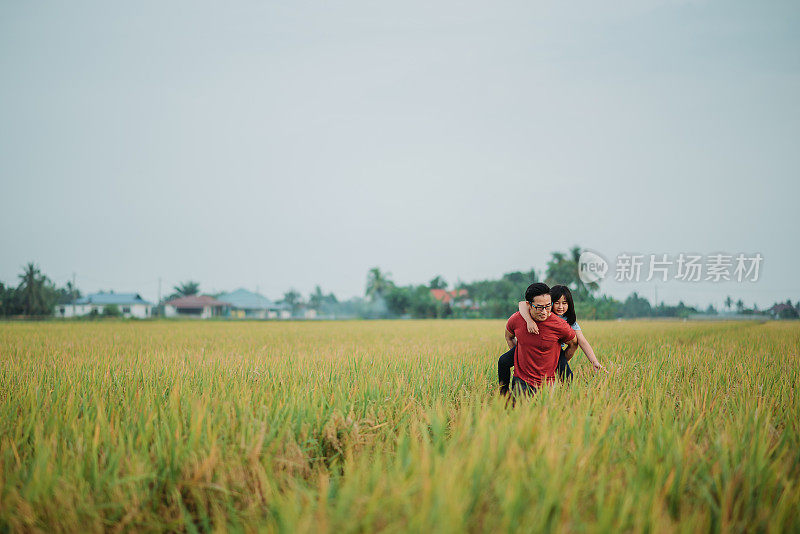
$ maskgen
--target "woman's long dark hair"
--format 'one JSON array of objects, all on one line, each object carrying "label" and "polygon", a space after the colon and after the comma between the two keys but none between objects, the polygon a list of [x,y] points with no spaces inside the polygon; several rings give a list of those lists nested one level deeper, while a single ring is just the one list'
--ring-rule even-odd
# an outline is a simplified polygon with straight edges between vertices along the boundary
[{"label": "woman's long dark hair", "polygon": [[568,287],[563,285],[554,285],[549,292],[553,303],[560,299],[563,295],[564,296],[568,305],[568,309],[564,316],[564,318],[569,325],[572,325],[576,323],[576,314],[572,295]]}]

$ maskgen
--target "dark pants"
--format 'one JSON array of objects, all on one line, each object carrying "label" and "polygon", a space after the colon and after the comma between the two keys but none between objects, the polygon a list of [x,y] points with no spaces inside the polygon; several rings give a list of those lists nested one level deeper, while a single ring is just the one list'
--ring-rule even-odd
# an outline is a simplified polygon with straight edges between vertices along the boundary
[{"label": "dark pants", "polygon": [[[511,381],[511,369],[514,365],[514,359],[515,347],[502,355],[498,360],[498,378],[501,388],[508,388]],[[556,377],[561,381],[569,381],[573,378],[573,374],[569,366],[568,361],[564,356],[564,350],[561,350],[556,370]]]},{"label": "dark pants", "polygon": [[556,371],[556,375],[559,380],[565,382],[571,381],[573,377],[573,373],[570,368],[568,361],[565,357],[565,352],[562,348],[559,358]]},{"label": "dark pants", "polygon": [[537,388],[527,383],[521,379],[515,376],[513,379],[513,386],[512,391],[515,396],[529,395],[533,395],[537,392]]},{"label": "dark pants", "polygon": [[514,365],[514,359],[515,347],[502,355],[498,360],[498,378],[501,387],[508,388],[511,381],[511,370]]}]

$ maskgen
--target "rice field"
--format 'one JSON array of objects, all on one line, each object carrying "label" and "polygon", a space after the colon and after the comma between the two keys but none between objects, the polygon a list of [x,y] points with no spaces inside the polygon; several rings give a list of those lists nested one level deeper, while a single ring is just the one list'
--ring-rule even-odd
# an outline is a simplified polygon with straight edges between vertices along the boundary
[{"label": "rice field", "polygon": [[0,532],[208,531],[267,532],[800,532],[800,323],[582,322],[586,336],[611,374],[596,375],[580,350],[572,361],[576,380],[569,386],[550,387],[512,409],[496,395],[496,359],[505,349],[502,321],[437,321],[319,322],[100,322],[0,323]]}]

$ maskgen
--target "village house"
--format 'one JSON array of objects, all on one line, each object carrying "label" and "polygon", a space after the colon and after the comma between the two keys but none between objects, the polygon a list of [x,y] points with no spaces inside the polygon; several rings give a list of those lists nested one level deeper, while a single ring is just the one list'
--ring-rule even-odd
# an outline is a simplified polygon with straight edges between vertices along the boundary
[{"label": "village house", "polygon": [[468,293],[466,289],[457,289],[449,291],[445,289],[431,289],[430,292],[434,299],[445,304],[449,304],[451,307],[460,308],[473,308],[473,303],[468,297]]},{"label": "village house", "polygon": [[54,311],[55,317],[67,318],[84,316],[94,313],[102,316],[108,306],[115,306],[123,317],[144,319],[152,316],[153,305],[143,299],[139,294],[129,293],[99,292],[77,299],[73,303],[57,305]]},{"label": "village house", "polygon": [[166,317],[176,317],[197,318],[204,319],[226,315],[230,309],[230,304],[210,296],[204,295],[201,296],[193,295],[191,296],[179,297],[166,302],[164,306],[164,313]]},{"label": "village house", "polygon": [[281,318],[283,319],[291,317],[291,310],[287,305],[274,303],[267,298],[255,292],[241,288],[232,292],[220,294],[218,299],[230,304],[230,308],[228,316],[235,318],[242,318],[265,319]]}]

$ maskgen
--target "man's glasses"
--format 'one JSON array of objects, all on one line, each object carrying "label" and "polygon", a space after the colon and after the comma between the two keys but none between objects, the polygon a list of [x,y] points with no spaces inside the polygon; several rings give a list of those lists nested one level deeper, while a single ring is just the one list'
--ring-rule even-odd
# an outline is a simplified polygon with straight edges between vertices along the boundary
[{"label": "man's glasses", "polygon": [[551,306],[551,304],[545,305],[535,305],[531,304],[531,308],[534,310],[541,311],[543,311],[550,308]]}]

